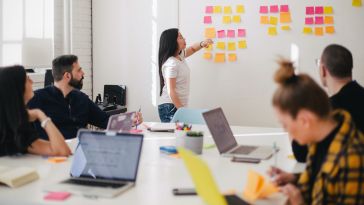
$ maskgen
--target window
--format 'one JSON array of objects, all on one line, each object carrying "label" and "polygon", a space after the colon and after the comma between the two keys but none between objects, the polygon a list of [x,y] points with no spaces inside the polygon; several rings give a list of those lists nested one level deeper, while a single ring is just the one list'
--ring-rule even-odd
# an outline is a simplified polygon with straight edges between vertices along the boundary
[{"label": "window", "polygon": [[0,65],[22,64],[22,43],[24,38],[53,39],[53,26],[54,22],[53,7],[53,0],[0,0]]}]

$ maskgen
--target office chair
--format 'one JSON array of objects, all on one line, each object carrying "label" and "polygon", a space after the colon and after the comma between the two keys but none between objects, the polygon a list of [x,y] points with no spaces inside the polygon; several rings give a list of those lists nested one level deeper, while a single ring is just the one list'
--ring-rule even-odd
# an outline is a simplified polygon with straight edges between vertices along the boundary
[{"label": "office chair", "polygon": [[54,81],[52,73],[52,70],[51,69],[47,69],[45,75],[44,87],[48,86],[49,85],[53,85]]},{"label": "office chair", "polygon": [[172,119],[171,122],[180,122],[192,124],[205,124],[205,121],[202,115],[203,112],[207,111],[207,109],[200,109],[186,108],[182,107],[177,110]]}]

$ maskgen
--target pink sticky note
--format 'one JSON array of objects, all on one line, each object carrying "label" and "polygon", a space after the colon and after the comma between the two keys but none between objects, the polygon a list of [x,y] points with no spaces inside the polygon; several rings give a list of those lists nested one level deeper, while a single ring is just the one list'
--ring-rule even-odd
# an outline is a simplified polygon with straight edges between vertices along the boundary
[{"label": "pink sticky note", "polygon": [[225,38],[225,30],[219,30],[218,32],[217,30],[218,38]]},{"label": "pink sticky note", "polygon": [[306,15],[313,15],[314,13],[314,7],[306,7]]},{"label": "pink sticky note", "polygon": [[289,6],[287,5],[281,5],[280,8],[280,12],[289,12]]},{"label": "pink sticky note", "polygon": [[278,13],[279,12],[279,8],[278,5],[271,5],[270,8],[270,12],[273,13]]},{"label": "pink sticky note", "polygon": [[213,6],[206,6],[205,12],[208,13],[213,13]]},{"label": "pink sticky note", "polygon": [[51,200],[62,201],[68,198],[71,194],[68,192],[50,192],[43,198],[46,200]]},{"label": "pink sticky note", "polygon": [[246,35],[246,30],[244,29],[238,29],[238,37],[245,37]]},{"label": "pink sticky note", "polygon": [[305,19],[305,23],[306,25],[310,25],[314,24],[314,20],[313,17],[306,17]]},{"label": "pink sticky note", "polygon": [[325,9],[321,6],[316,6],[315,9],[315,14],[323,14],[324,10]]},{"label": "pink sticky note", "polygon": [[235,30],[228,30],[227,32],[227,36],[230,38],[235,38]]},{"label": "pink sticky note", "polygon": [[260,6],[260,13],[268,13],[268,6]]},{"label": "pink sticky note", "polygon": [[204,19],[204,24],[211,24],[212,22],[212,20],[211,16],[205,16]]},{"label": "pink sticky note", "polygon": [[324,22],[324,18],[321,16],[316,16],[315,19],[315,24],[323,24]]}]

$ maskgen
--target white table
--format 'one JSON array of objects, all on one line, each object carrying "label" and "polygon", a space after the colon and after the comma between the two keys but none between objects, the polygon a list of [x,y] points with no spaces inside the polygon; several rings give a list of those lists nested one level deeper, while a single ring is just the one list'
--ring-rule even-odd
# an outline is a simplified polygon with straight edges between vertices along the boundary
[{"label": "white table", "polygon": [[[152,133],[145,130],[143,135],[145,135],[137,182],[135,187],[120,195],[115,198],[109,199],[102,198],[92,199],[74,195],[63,202],[59,202],[47,201],[42,198],[47,194],[42,191],[42,187],[51,183],[56,183],[69,177],[69,171],[72,159],[72,157],[65,162],[57,164],[50,163],[44,158],[40,156],[28,155],[17,157],[0,157],[0,165],[11,166],[27,166],[36,168],[40,175],[40,179],[24,186],[14,189],[9,188],[4,186],[0,186],[0,205],[15,204],[23,205],[28,204],[83,204],[96,205],[119,204],[178,205],[194,204],[199,205],[204,204],[200,197],[192,196],[175,196],[171,193],[172,188],[181,187],[193,187],[192,181],[181,159],[177,159],[169,157],[159,152],[159,146],[164,145],[174,145],[175,141],[173,133]],[[232,163],[229,158],[220,157],[216,147],[211,149],[204,149],[201,156],[208,164],[222,193],[223,192],[233,189],[240,195],[244,189],[248,170],[252,169],[261,173],[265,174],[268,168],[274,163],[274,159],[265,160],[258,164],[240,163]],[[280,149],[278,156],[278,166],[288,171],[293,171],[297,168],[303,170],[303,166],[287,156],[292,152],[287,134],[278,128],[241,127],[237,126],[231,126],[238,143],[250,145],[265,145],[272,146],[275,141]],[[257,201],[257,204],[283,204],[285,198],[278,194],[270,199]],[[205,132],[204,144],[209,144],[214,143],[206,126],[196,125],[192,129]],[[70,145],[74,146],[75,140]]]}]

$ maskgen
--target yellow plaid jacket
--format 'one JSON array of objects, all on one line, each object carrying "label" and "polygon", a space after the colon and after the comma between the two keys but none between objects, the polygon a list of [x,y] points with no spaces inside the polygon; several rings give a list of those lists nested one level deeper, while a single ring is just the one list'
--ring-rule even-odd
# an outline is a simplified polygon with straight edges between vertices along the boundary
[{"label": "yellow plaid jacket", "polygon": [[323,163],[318,173],[311,189],[310,188],[310,184],[312,169],[312,161],[316,151],[316,144],[309,145],[308,159],[306,169],[300,176],[298,184],[304,198],[305,204],[319,205],[324,204],[364,204],[364,135],[357,130],[348,112],[342,110],[338,110],[333,113],[334,119],[342,121],[340,128],[329,147],[326,158]]}]

